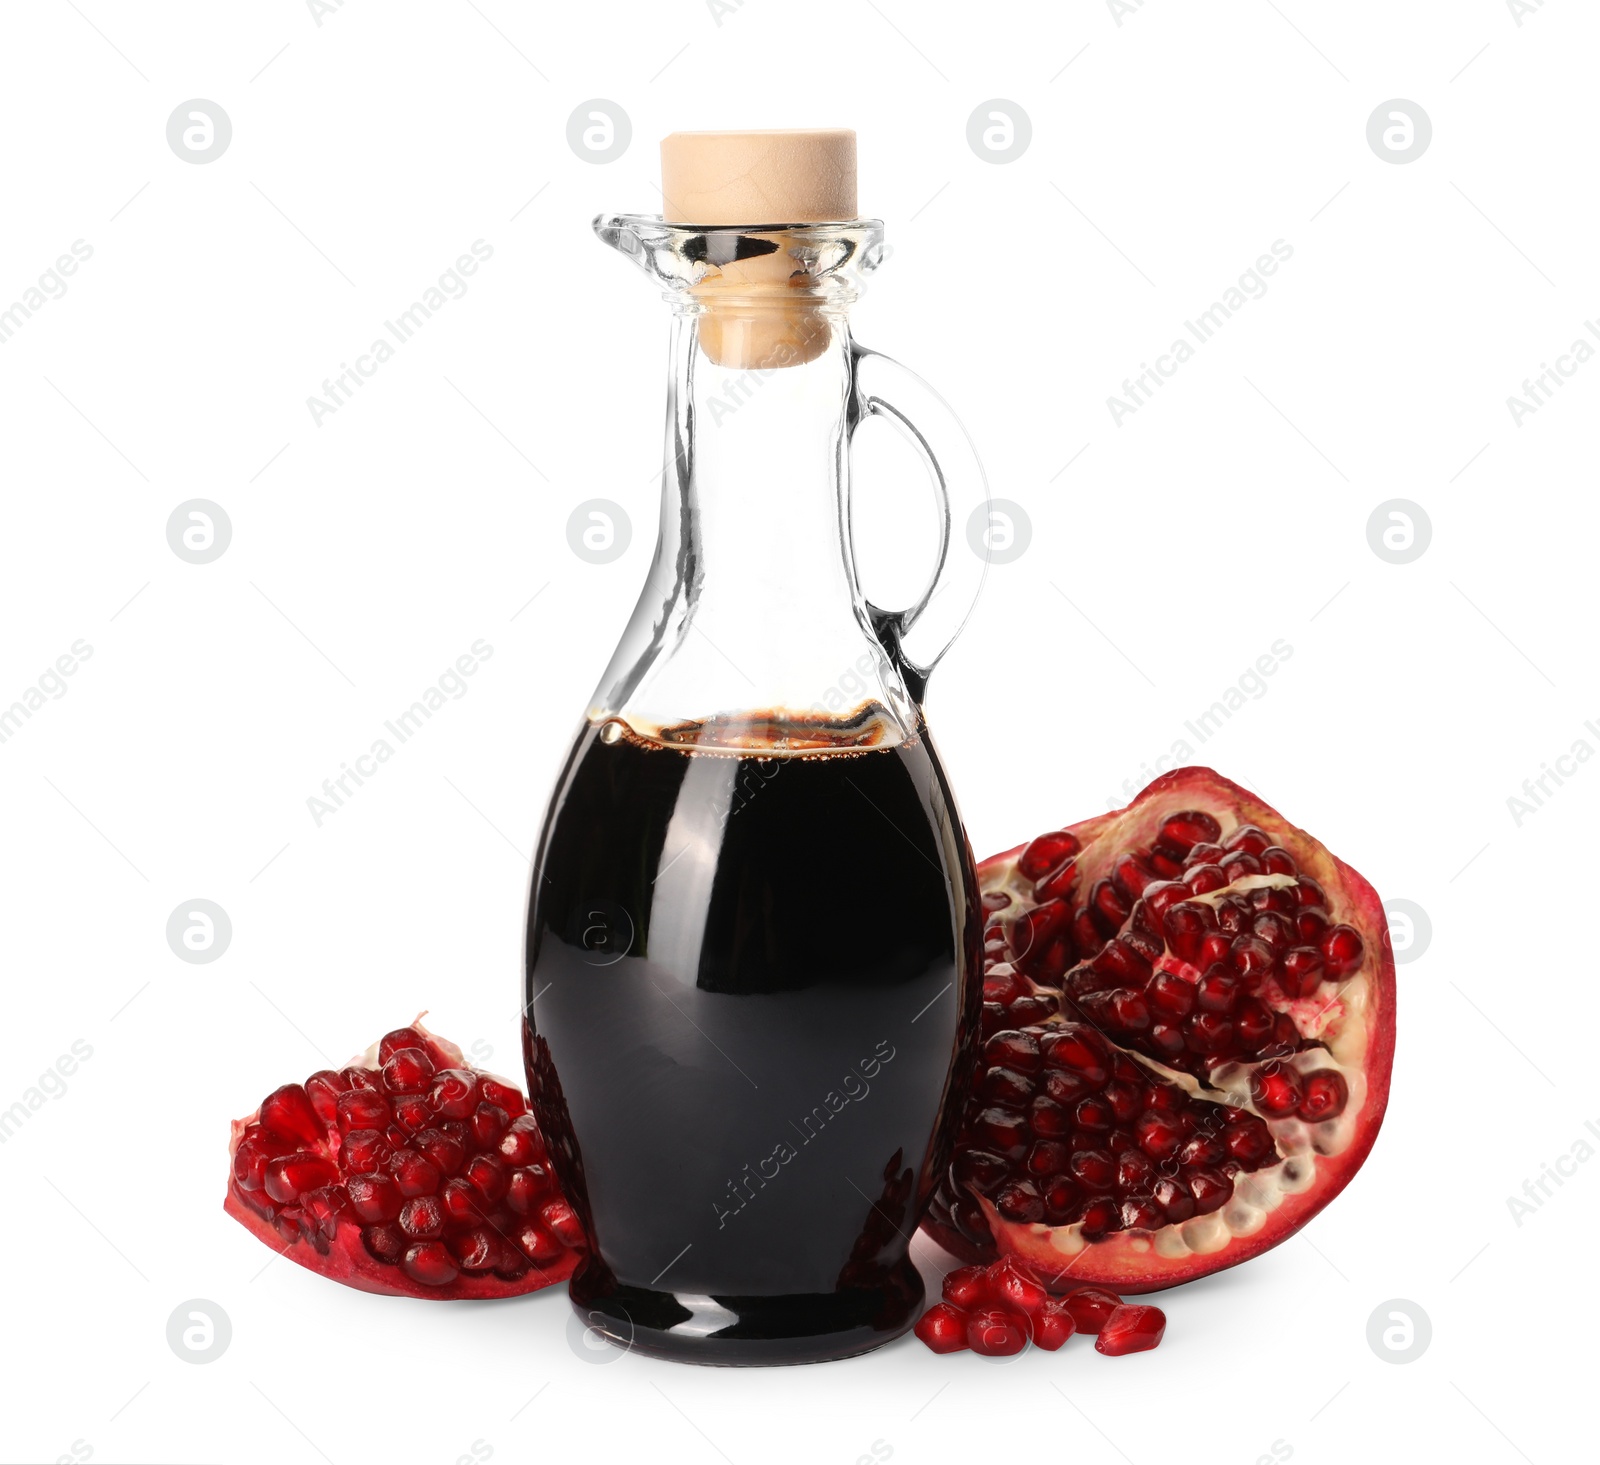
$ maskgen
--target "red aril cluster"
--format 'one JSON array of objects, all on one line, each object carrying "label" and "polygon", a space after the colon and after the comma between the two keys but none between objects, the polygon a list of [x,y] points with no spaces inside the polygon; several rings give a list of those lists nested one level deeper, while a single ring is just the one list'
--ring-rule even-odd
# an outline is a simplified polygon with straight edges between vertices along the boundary
[{"label": "red aril cluster", "polygon": [[545,1143],[524,1096],[515,1086],[468,1066],[458,1048],[428,1032],[419,1022],[387,1034],[376,1047],[341,1070],[324,1070],[270,1093],[255,1114],[234,1123],[226,1210],[262,1240],[309,1269],[366,1291],[447,1299],[507,1296],[528,1292],[570,1276],[583,1240],[581,1224],[553,1178]]},{"label": "red aril cluster", "polygon": [[1346,1184],[1371,1147],[1385,1108],[1394,1034],[1393,963],[1381,903],[1362,877],[1258,799],[1207,769],[1190,768],[1158,779],[1126,809],[1046,834],[979,867],[986,924],[982,1050],[954,1156],[924,1224],[934,1237],[967,1261],[1011,1253],[1033,1260],[1047,1276],[1071,1262],[1073,1278],[1144,1292],[1242,1261],[1291,1234]]},{"label": "red aril cluster", "polygon": [[915,1334],[935,1353],[969,1350],[989,1357],[1020,1353],[1030,1342],[1049,1351],[1057,1351],[1074,1333],[1099,1334],[1095,1347],[1103,1353],[1117,1354],[1155,1347],[1164,1332],[1165,1318],[1158,1308],[1124,1306],[1119,1296],[1099,1287],[1076,1287],[1057,1298],[1034,1268],[1014,1257],[1004,1257],[992,1264],[963,1266],[945,1277],[942,1301],[929,1308],[916,1325]]}]

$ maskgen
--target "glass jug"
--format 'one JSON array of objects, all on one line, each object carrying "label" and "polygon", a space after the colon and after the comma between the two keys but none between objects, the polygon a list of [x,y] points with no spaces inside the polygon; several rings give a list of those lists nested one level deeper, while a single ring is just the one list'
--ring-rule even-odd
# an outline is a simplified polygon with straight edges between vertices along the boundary
[{"label": "glass jug", "polygon": [[[981,916],[971,850],[921,711],[928,673],[966,619],[987,564],[951,538],[987,500],[981,468],[959,421],[919,377],[851,341],[847,309],[883,255],[878,221],[716,229],[624,215],[597,218],[595,231],[664,286],[673,310],[660,537],[644,591],[558,779],[535,859],[527,921],[523,1038],[531,1092],[558,1175],[586,1226],[590,1251],[569,1286],[578,1316],[605,1337],[653,1356],[725,1364],[819,1361],[872,1349],[911,1327],[924,1295],[908,1246],[948,1157],[973,1056],[981,994]],[[934,476],[941,518],[938,563],[918,603],[895,613],[870,604],[857,581],[851,538],[848,446],[857,426],[874,414],[894,419],[921,449]]]}]

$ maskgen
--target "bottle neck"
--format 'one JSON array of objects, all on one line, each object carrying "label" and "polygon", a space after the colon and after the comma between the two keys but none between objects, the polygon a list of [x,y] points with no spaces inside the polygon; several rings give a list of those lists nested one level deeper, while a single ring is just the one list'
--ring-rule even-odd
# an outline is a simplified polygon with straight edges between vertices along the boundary
[{"label": "bottle neck", "polygon": [[898,737],[914,732],[917,717],[899,674],[875,637],[855,581],[847,524],[847,446],[852,394],[852,347],[843,309],[806,310],[746,303],[737,314],[684,302],[674,314],[660,535],[651,577],[597,697],[600,712],[624,716],[646,734],[679,721],[759,713],[820,713],[843,718],[874,702],[888,709]]}]

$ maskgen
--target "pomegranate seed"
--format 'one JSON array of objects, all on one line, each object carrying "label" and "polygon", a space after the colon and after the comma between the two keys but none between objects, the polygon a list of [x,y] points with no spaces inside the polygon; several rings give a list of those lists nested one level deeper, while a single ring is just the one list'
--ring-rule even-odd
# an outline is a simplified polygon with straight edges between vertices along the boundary
[{"label": "pomegranate seed", "polygon": [[323,1070],[311,1075],[306,1081],[305,1088],[317,1118],[323,1126],[333,1126],[336,1121],[338,1096],[350,1088],[350,1081],[342,1074],[329,1070]]},{"label": "pomegranate seed", "polygon": [[1208,906],[1192,901],[1185,901],[1170,906],[1163,919],[1163,930],[1172,952],[1182,961],[1195,961],[1208,934],[1217,930],[1217,915]]},{"label": "pomegranate seed", "polygon": [[967,1325],[967,1339],[969,1347],[976,1353],[987,1356],[1011,1355],[1021,1352],[1028,1340],[1024,1320],[1009,1310],[991,1308],[980,1310],[972,1314]]},{"label": "pomegranate seed", "polygon": [[1190,1219],[1196,1212],[1195,1202],[1187,1186],[1174,1179],[1164,1178],[1157,1182],[1153,1190],[1153,1199],[1168,1224],[1178,1224]]},{"label": "pomegranate seed", "polygon": [[1217,1054],[1226,1050],[1233,1039],[1233,1024],[1225,1015],[1199,1010],[1184,1023],[1184,1033],[1186,1044],[1193,1052],[1203,1055]]},{"label": "pomegranate seed", "polygon": [[1158,845],[1150,851],[1149,864],[1156,874],[1164,879],[1172,879],[1182,873],[1183,863],[1181,857],[1176,857],[1170,849]]},{"label": "pomegranate seed", "polygon": [[1150,1160],[1137,1150],[1130,1149],[1120,1152],[1117,1158],[1116,1184],[1118,1191],[1125,1195],[1147,1190],[1153,1185],[1156,1172]]},{"label": "pomegranate seed", "polygon": [[1038,1035],[1021,1031],[1009,1030],[994,1034],[984,1045],[984,1058],[987,1063],[1005,1067],[1024,1073],[1035,1073],[1042,1064]]},{"label": "pomegranate seed", "polygon": [[1256,935],[1243,934],[1235,938],[1230,951],[1230,959],[1235,970],[1245,979],[1259,979],[1271,972],[1275,960],[1272,949]]},{"label": "pomegranate seed", "polygon": [[1273,1013],[1256,998],[1247,996],[1240,1001],[1233,1014],[1233,1019],[1236,1037],[1248,1050],[1257,1051],[1274,1030],[1275,1023]]},{"label": "pomegranate seed", "polygon": [[980,1265],[972,1265],[956,1269],[944,1278],[942,1295],[946,1302],[965,1310],[969,1310],[991,1300],[988,1282],[988,1268]]},{"label": "pomegranate seed", "polygon": [[324,1129],[304,1088],[298,1084],[288,1084],[277,1089],[262,1102],[259,1114],[259,1122],[265,1131],[282,1139],[307,1145],[317,1145],[325,1139]]},{"label": "pomegranate seed", "polygon": [[263,1172],[263,1187],[268,1197],[282,1204],[291,1202],[306,1191],[334,1183],[339,1179],[337,1168],[330,1162],[317,1154],[299,1152],[268,1161]]},{"label": "pomegranate seed", "polygon": [[504,1198],[509,1185],[509,1175],[504,1163],[497,1155],[479,1154],[469,1160],[464,1171],[465,1179],[481,1197],[492,1204]]},{"label": "pomegranate seed", "polygon": [[1110,1017],[1115,1028],[1126,1035],[1146,1031],[1151,1025],[1152,1018],[1149,1006],[1141,993],[1130,988],[1121,988],[1109,994]]},{"label": "pomegranate seed", "polygon": [[379,1064],[380,1070],[399,1050],[411,1048],[426,1050],[426,1040],[414,1027],[406,1027],[389,1032],[379,1041]]},{"label": "pomegranate seed", "polygon": [[1214,817],[1206,811],[1190,810],[1170,815],[1162,824],[1159,836],[1162,842],[1175,848],[1180,854],[1188,855],[1197,844],[1216,840],[1220,835],[1220,826]]},{"label": "pomegranate seed", "polygon": [[1152,883],[1152,872],[1133,852],[1123,852],[1112,864],[1111,879],[1117,891],[1130,905],[1142,895],[1146,887]]},{"label": "pomegranate seed", "polygon": [[1066,1170],[1070,1152],[1064,1143],[1046,1140],[1034,1142],[1024,1159],[1024,1167],[1031,1176],[1037,1179],[1060,1174]]},{"label": "pomegranate seed", "polygon": [[[1282,953],[1294,943],[1296,935],[1295,926],[1285,915],[1277,911],[1267,910],[1256,915],[1250,929],[1253,936],[1265,944],[1274,955]],[[1277,892],[1257,892],[1257,894],[1274,894]]]},{"label": "pomegranate seed", "polygon": [[1168,1159],[1176,1154],[1184,1139],[1182,1127],[1171,1115],[1149,1109],[1136,1123],[1134,1132],[1140,1149],[1151,1159],[1160,1162]]},{"label": "pomegranate seed", "polygon": [[1061,1299],[1062,1304],[1072,1318],[1078,1332],[1091,1335],[1099,1333],[1107,1320],[1123,1303],[1119,1295],[1105,1288],[1087,1286],[1075,1288]]},{"label": "pomegranate seed", "polygon": [[1030,1180],[1017,1179],[1000,1186],[993,1198],[996,1208],[1004,1219],[1017,1223],[1030,1223],[1042,1220],[1044,1212],[1043,1200],[1036,1187]]},{"label": "pomegranate seed", "polygon": [[354,1130],[345,1136],[341,1154],[341,1161],[348,1174],[371,1174],[380,1171],[384,1166],[392,1151],[386,1136],[374,1130]]},{"label": "pomegranate seed", "polygon": [[1223,1140],[1230,1156],[1246,1169],[1257,1169],[1267,1158],[1275,1154],[1275,1147],[1268,1126],[1256,1115],[1242,1114],[1236,1119],[1230,1120],[1223,1132]]},{"label": "pomegranate seed", "polygon": [[517,1229],[515,1237],[517,1244],[536,1267],[543,1267],[557,1260],[562,1254],[562,1245],[552,1234],[536,1223],[530,1221]]},{"label": "pomegranate seed", "polygon": [[1281,983],[1286,996],[1292,999],[1311,996],[1320,984],[1324,974],[1324,961],[1320,952],[1315,948],[1308,946],[1294,946],[1283,955]]},{"label": "pomegranate seed", "polygon": [[477,1076],[467,1070],[455,1069],[443,1069],[436,1074],[429,1092],[429,1103],[435,1114],[443,1118],[464,1119],[474,1111],[479,1101],[479,1088]]},{"label": "pomegranate seed", "polygon": [[399,1214],[398,1221],[401,1230],[413,1240],[435,1239],[443,1233],[445,1214],[438,1197],[430,1195],[417,1197],[405,1202]]},{"label": "pomegranate seed", "polygon": [[253,1191],[262,1189],[264,1182],[264,1170],[270,1158],[265,1137],[258,1125],[253,1125],[242,1138],[233,1158],[233,1174],[238,1185],[244,1190]]},{"label": "pomegranate seed", "polygon": [[1221,1207],[1232,1196],[1233,1184],[1219,1171],[1212,1168],[1204,1168],[1185,1173],[1185,1178],[1194,1201],[1196,1214],[1206,1214]]},{"label": "pomegranate seed", "polygon": [[1208,932],[1202,941],[1194,963],[1203,970],[1231,957],[1233,937],[1228,933],[1218,930]]},{"label": "pomegranate seed", "polygon": [[1215,1166],[1225,1161],[1228,1156],[1226,1146],[1220,1137],[1214,1134],[1200,1134],[1188,1140],[1183,1146],[1178,1155],[1179,1164],[1185,1168],[1200,1166]]},{"label": "pomegranate seed", "polygon": [[1255,1070],[1251,1076],[1252,1099],[1258,1111],[1270,1117],[1281,1117],[1294,1113],[1298,1108],[1303,1095],[1303,1087],[1300,1075],[1296,1070],[1281,1063],[1270,1063]]},{"label": "pomegranate seed", "polygon": [[1169,1023],[1157,1022],[1152,1026],[1149,1036],[1151,1046],[1157,1055],[1168,1060],[1177,1058],[1185,1053],[1187,1048],[1181,1027]]},{"label": "pomegranate seed", "polygon": [[1261,861],[1253,854],[1240,850],[1229,852],[1221,866],[1226,882],[1231,883],[1248,875],[1254,875],[1262,873]]},{"label": "pomegranate seed", "polygon": [[1078,908],[1074,916],[1071,927],[1072,938],[1079,952],[1086,957],[1098,952],[1107,937],[1101,933],[1094,912],[1086,905]]},{"label": "pomegranate seed", "polygon": [[1231,1009],[1243,990],[1243,984],[1240,976],[1219,964],[1207,970],[1196,986],[1195,995],[1201,1011],[1213,1013],[1226,1013]]},{"label": "pomegranate seed", "polygon": [[967,1321],[962,1312],[948,1303],[938,1303],[928,1309],[914,1327],[914,1334],[933,1352],[943,1354],[962,1350],[967,1347]]},{"label": "pomegranate seed", "polygon": [[1159,928],[1168,910],[1176,903],[1187,900],[1192,893],[1184,883],[1177,879],[1149,884],[1143,894],[1143,902],[1150,916]]},{"label": "pomegranate seed", "polygon": [[1052,1299],[1041,1306],[1032,1318],[1032,1340],[1035,1346],[1050,1351],[1057,1351],[1077,1329],[1069,1310],[1058,1300]]},{"label": "pomegranate seed", "polygon": [[1041,1138],[1058,1138],[1071,1132],[1073,1119],[1062,1105],[1042,1095],[1035,1098],[1030,1105],[1028,1122],[1030,1131]]},{"label": "pomegranate seed", "polygon": [[1235,937],[1247,930],[1253,921],[1255,913],[1247,900],[1236,896],[1230,896],[1219,901],[1216,907],[1216,913],[1219,930],[1231,937]]},{"label": "pomegranate seed", "polygon": [[480,1272],[492,1269],[500,1257],[498,1241],[485,1228],[477,1227],[450,1239],[449,1249],[463,1270]]},{"label": "pomegranate seed", "polygon": [[362,1232],[362,1240],[368,1251],[379,1260],[396,1265],[406,1250],[407,1239],[396,1225],[367,1226]]},{"label": "pomegranate seed", "polygon": [[1099,1240],[1116,1226],[1119,1220],[1119,1207],[1113,1199],[1107,1196],[1098,1196],[1085,1202],[1081,1222],[1082,1236],[1089,1241]]},{"label": "pomegranate seed", "polygon": [[407,1275],[420,1284],[429,1287],[444,1287],[455,1281],[459,1275],[459,1270],[446,1247],[438,1241],[427,1241],[409,1247],[403,1258],[402,1266]]},{"label": "pomegranate seed", "polygon": [[1316,906],[1300,907],[1295,917],[1297,937],[1302,944],[1319,944],[1329,926],[1326,911]]},{"label": "pomegranate seed", "polygon": [[1194,984],[1173,971],[1162,970],[1155,972],[1146,988],[1146,995],[1151,1005],[1156,1011],[1169,1017],[1182,1018],[1192,1012],[1196,1004],[1196,990]]},{"label": "pomegranate seed", "polygon": [[974,1122],[974,1133],[987,1148],[1007,1158],[1016,1159],[1024,1153],[1027,1141],[1027,1125],[1021,1115],[1006,1109],[991,1107],[980,1111]]},{"label": "pomegranate seed", "polygon": [[1102,1192],[1111,1188],[1116,1176],[1116,1163],[1109,1152],[1102,1149],[1090,1148],[1073,1152],[1069,1164],[1069,1173],[1090,1192]]},{"label": "pomegranate seed", "polygon": [[514,1122],[500,1140],[498,1147],[499,1152],[509,1165],[515,1166],[524,1165],[543,1157],[545,1152],[542,1137],[532,1116],[523,1116]]},{"label": "pomegranate seed", "polygon": [[338,1127],[343,1136],[356,1129],[382,1130],[387,1128],[393,1115],[388,1099],[373,1091],[354,1088],[338,1097],[336,1115]]},{"label": "pomegranate seed", "polygon": [[1105,1355],[1116,1356],[1152,1349],[1161,1342],[1166,1323],[1165,1315],[1159,1308],[1124,1304],[1113,1311],[1102,1327],[1096,1341],[1095,1349]]},{"label": "pomegranate seed", "polygon": [[1328,975],[1335,980],[1357,969],[1363,961],[1365,952],[1364,943],[1359,933],[1348,925],[1340,924],[1332,927],[1323,935],[1320,948],[1326,963]]},{"label": "pomegranate seed", "polygon": [[1090,1027],[1076,1023],[1066,1023],[1040,1043],[1046,1063],[1054,1068],[1071,1070],[1097,1089],[1109,1079],[1111,1058],[1109,1048],[1104,1039]]},{"label": "pomegranate seed", "polygon": [[1027,995],[1013,1001],[1006,1010],[1006,1019],[1011,1023],[1019,1025],[1043,1023],[1056,1014],[1057,1002],[1047,995]]},{"label": "pomegranate seed", "polygon": [[404,1201],[399,1187],[391,1176],[375,1174],[349,1177],[345,1183],[352,1207],[362,1221],[370,1223],[383,1223],[397,1220]]},{"label": "pomegranate seed", "polygon": [[415,1148],[435,1165],[444,1176],[454,1175],[460,1168],[466,1158],[466,1147],[461,1141],[433,1127],[419,1132],[414,1141]]},{"label": "pomegranate seed", "polygon": [[584,1229],[576,1213],[566,1201],[558,1198],[547,1203],[540,1211],[540,1218],[544,1224],[564,1245],[574,1248],[584,1244],[586,1239]]},{"label": "pomegranate seed", "polygon": [[1226,852],[1221,845],[1212,841],[1206,841],[1194,846],[1185,857],[1184,863],[1187,869],[1204,864],[1220,864]]},{"label": "pomegranate seed", "polygon": [[1268,873],[1289,875],[1293,876],[1298,874],[1297,865],[1289,851],[1278,845],[1270,845],[1259,853],[1263,868]]},{"label": "pomegranate seed", "polygon": [[1204,864],[1190,867],[1183,876],[1183,882],[1192,894],[1197,895],[1206,894],[1217,890],[1229,883],[1222,869],[1216,864]]},{"label": "pomegranate seed", "polygon": [[1299,1116],[1310,1124],[1335,1118],[1342,1113],[1348,1101],[1348,1087],[1342,1075],[1334,1069],[1315,1070],[1305,1078],[1303,1095],[1298,1110]]},{"label": "pomegranate seed", "polygon": [[984,982],[984,1000],[1006,1005],[1030,991],[1030,983],[1007,962],[1000,962],[986,971]]},{"label": "pomegranate seed", "polygon": [[1123,1201],[1120,1210],[1120,1223],[1125,1230],[1156,1231],[1166,1224],[1165,1217],[1152,1200],[1140,1198]]},{"label": "pomegranate seed", "polygon": [[381,1072],[385,1087],[393,1094],[415,1094],[426,1090],[436,1068],[431,1059],[420,1046],[398,1049],[383,1065]]},{"label": "pomegranate seed", "polygon": [[394,1096],[393,1101],[395,1126],[406,1136],[411,1136],[434,1124],[434,1117],[426,1096],[419,1094],[403,1094]]},{"label": "pomegranate seed", "polygon": [[1078,839],[1071,831],[1061,830],[1039,836],[1028,845],[1018,861],[1018,871],[1029,880],[1036,880],[1057,866],[1066,858],[1077,855],[1082,848]]},{"label": "pomegranate seed", "polygon": [[1004,1257],[989,1268],[989,1284],[991,1297],[994,1302],[1031,1315],[1049,1300],[1050,1294],[1031,1268],[1014,1257]]},{"label": "pomegranate seed", "polygon": [[495,1146],[509,1125],[509,1117],[504,1109],[486,1101],[477,1106],[469,1122],[469,1128],[479,1147],[488,1148]]},{"label": "pomegranate seed", "polygon": [[439,1168],[423,1155],[409,1148],[401,1148],[391,1155],[387,1166],[402,1195],[408,1197],[436,1194],[442,1177]]},{"label": "pomegranate seed", "polygon": [[1074,1120],[1077,1127],[1089,1130],[1110,1130],[1116,1118],[1109,1101],[1100,1095],[1092,1095],[1081,1100],[1074,1110]]},{"label": "pomegranate seed", "polygon": [[506,1199],[509,1207],[518,1214],[525,1215],[532,1211],[536,1202],[556,1189],[555,1182],[548,1169],[542,1164],[536,1162],[525,1167],[514,1170],[510,1177]]},{"label": "pomegranate seed", "polygon": [[381,1076],[377,1071],[361,1067],[348,1067],[339,1071],[339,1077],[347,1083],[350,1089],[374,1092],[382,1092]]},{"label": "pomegranate seed", "polygon": [[1323,887],[1315,880],[1308,876],[1299,875],[1294,892],[1300,905],[1307,906],[1326,907],[1326,897]]},{"label": "pomegranate seed", "polygon": [[1242,824],[1222,841],[1224,849],[1231,851],[1242,850],[1257,855],[1273,845],[1274,841],[1258,827],[1252,824]]},{"label": "pomegranate seed", "polygon": [[1078,1197],[1078,1191],[1071,1181],[1058,1177],[1047,1185],[1044,1191],[1044,1199],[1047,1222],[1052,1225],[1067,1224],[1072,1218],[1073,1209]]},{"label": "pomegranate seed", "polygon": [[958,1191],[970,1188],[988,1196],[1008,1174],[1010,1169],[1002,1157],[983,1150],[961,1149],[952,1163],[950,1171],[953,1184]]},{"label": "pomegranate seed", "polygon": [[469,1223],[478,1220],[481,1214],[477,1192],[466,1180],[452,1179],[445,1184],[440,1195],[441,1202],[450,1221],[454,1223]]},{"label": "pomegranate seed", "polygon": [[1068,858],[1036,883],[1034,890],[1035,899],[1041,902],[1058,899],[1065,901],[1071,897],[1077,882],[1077,863],[1075,858]]}]

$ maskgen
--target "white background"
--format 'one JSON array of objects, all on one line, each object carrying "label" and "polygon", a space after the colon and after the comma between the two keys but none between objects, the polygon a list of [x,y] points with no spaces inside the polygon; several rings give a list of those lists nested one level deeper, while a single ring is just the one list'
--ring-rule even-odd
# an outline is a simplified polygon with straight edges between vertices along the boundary
[{"label": "white background", "polygon": [[[1087,1461],[1314,1459],[1570,1459],[1591,1369],[1595,1270],[1586,1252],[1600,1164],[1584,1164],[1518,1225],[1506,1203],[1600,1119],[1590,1083],[1590,879],[1600,770],[1588,763],[1518,825],[1506,802],[1600,718],[1592,644],[1595,362],[1518,427],[1505,402],[1596,319],[1594,8],[1553,0],[1517,22],[1503,0],[1183,3],[926,7],[895,0],[796,9],[753,0],[717,19],[697,0],[606,6],[351,0],[319,26],[299,0],[234,5],[51,0],[5,7],[0,308],[82,238],[94,256],[0,348],[0,703],[10,704],[80,637],[94,653],[0,751],[6,1021],[0,1108],[81,1040],[94,1054],[2,1147],[7,1460],[270,1460],[617,1458],[753,1461],[943,1460],[988,1451]],[[1170,1336],[1157,1353],[1112,1361],[1080,1342],[999,1365],[903,1342],[861,1360],[802,1370],[704,1371],[575,1350],[558,1290],[500,1305],[411,1304],[338,1289],[270,1254],[221,1213],[227,1123],[277,1084],[343,1058],[417,1012],[512,1075],[526,860],[561,752],[630,610],[652,547],[666,317],[648,284],[591,238],[594,212],[655,207],[656,139],[674,128],[850,124],[860,131],[862,212],[883,216],[895,254],[855,314],[859,336],[928,374],[965,418],[1000,496],[1031,518],[1029,551],[993,573],[971,626],[935,677],[928,709],[980,856],[1125,799],[1200,713],[1280,637],[1294,655],[1195,757],[1246,783],[1432,922],[1432,944],[1400,968],[1401,1036],[1388,1126],[1359,1180],[1307,1233],[1243,1269],[1165,1296]],[[478,637],[495,648],[469,689],[319,829],[305,802]],[[357,396],[317,427],[305,400],[478,238],[494,257]],[[1146,406],[1116,426],[1105,400],[1280,238],[1294,257]],[[636,532],[622,559],[596,568],[568,548],[567,515],[594,496],[624,505]],[[229,912],[233,942],[213,965],[183,964],[165,943],[168,913],[199,897]],[[192,497],[223,505],[234,539],[213,564],[185,564],[166,544],[168,514]],[[1395,497],[1422,505],[1433,529],[1426,554],[1395,566],[1368,547],[1368,515]],[[167,1347],[168,1314],[195,1297],[232,1319],[229,1351],[197,1367]],[[229,113],[232,145],[203,167],[173,154],[166,119],[192,97]],[[1398,1367],[1368,1348],[1368,1315],[1395,1297],[1432,1318],[1428,1352]],[[592,97],[628,113],[632,146],[598,166],[567,146],[567,117]],[[1391,98],[1427,111],[1432,146],[1403,166],[1368,147],[1368,115]],[[967,118],[991,98],[1027,112],[1032,146],[1002,166],[968,147]]]}]

